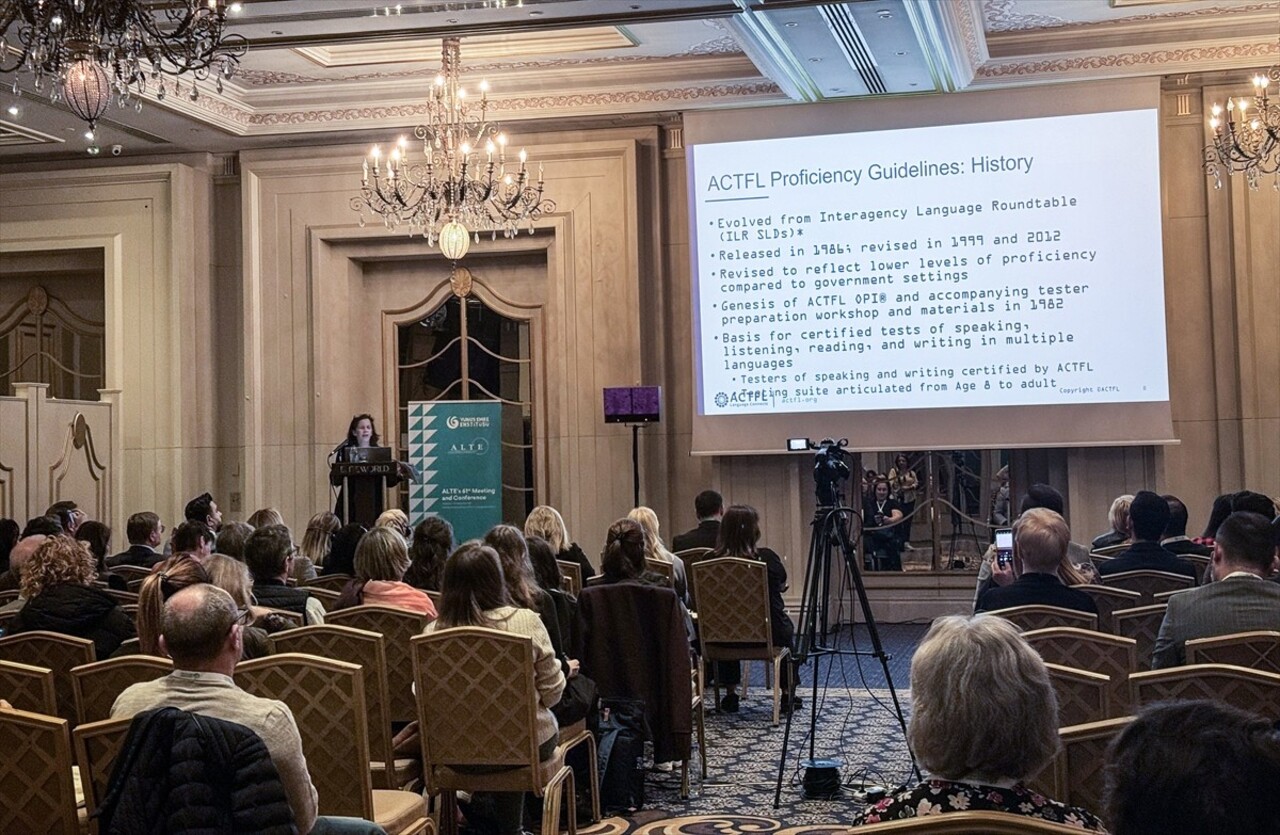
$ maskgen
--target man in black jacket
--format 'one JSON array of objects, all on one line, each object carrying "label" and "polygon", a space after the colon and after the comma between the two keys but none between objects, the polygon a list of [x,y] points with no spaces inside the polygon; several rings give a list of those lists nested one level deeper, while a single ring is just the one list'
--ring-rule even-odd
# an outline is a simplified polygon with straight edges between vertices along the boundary
[{"label": "man in black jacket", "polygon": [[152,512],[139,512],[131,515],[127,521],[126,534],[130,547],[125,551],[107,558],[106,564],[109,568],[123,565],[127,565],[150,568],[165,558],[160,550],[164,528],[158,515]]},{"label": "man in black jacket", "polygon": [[1178,497],[1171,495],[1165,495],[1161,497],[1166,500],[1170,510],[1170,517],[1160,543],[1161,547],[1177,555],[1191,554],[1201,556],[1211,556],[1212,548],[1196,543],[1186,536],[1186,532],[1189,516],[1186,506]]},{"label": "man in black jacket", "polygon": [[[1056,512],[1042,508],[1024,511],[1014,526],[1013,575],[1017,578],[1012,584],[988,588],[979,598],[977,611],[981,612],[1034,604],[1053,606],[1097,614],[1097,608],[1091,596],[1082,591],[1065,586],[1056,573],[1066,557],[1071,534],[1065,520]],[[996,573],[997,583],[1001,575]]]},{"label": "man in black jacket", "polygon": [[269,525],[254,531],[245,543],[245,562],[253,578],[253,593],[259,605],[271,608],[282,609],[303,615],[305,625],[324,623],[324,609],[319,600],[311,596],[305,589],[287,586],[287,580],[290,575],[295,548],[288,528],[282,525]]},{"label": "man in black jacket", "polygon": [[723,499],[720,493],[713,490],[704,490],[695,497],[695,509],[699,522],[695,528],[677,535],[672,539],[671,550],[677,552],[693,548],[716,548],[718,539],[721,519],[724,511]]},{"label": "man in black jacket", "polygon": [[1133,543],[1128,549],[1112,559],[1103,562],[1098,569],[1103,578],[1116,573],[1138,570],[1153,570],[1186,575],[1195,582],[1197,573],[1192,563],[1161,547],[1160,542],[1170,518],[1170,507],[1165,499],[1151,491],[1143,490],[1134,495],[1129,512]]}]

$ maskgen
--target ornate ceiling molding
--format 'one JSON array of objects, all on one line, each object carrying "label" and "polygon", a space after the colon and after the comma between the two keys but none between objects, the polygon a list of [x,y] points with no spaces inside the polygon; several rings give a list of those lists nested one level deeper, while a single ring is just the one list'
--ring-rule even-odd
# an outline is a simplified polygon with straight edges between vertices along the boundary
[{"label": "ornate ceiling molding", "polygon": [[1003,86],[1041,81],[1059,81],[1114,78],[1172,73],[1182,69],[1189,71],[1206,71],[1235,69],[1273,62],[1280,54],[1280,49],[1274,41],[1263,41],[1195,47],[1174,47],[1162,49],[1127,51],[1120,50],[1039,60],[1014,59],[996,59],[979,68],[973,87]]},{"label": "ornate ceiling molding", "polygon": [[1163,11],[1140,13],[1121,13],[1108,19],[1091,21],[1072,20],[1052,15],[1017,12],[1017,0],[983,0],[984,29],[989,33],[1018,32],[1051,29],[1086,29],[1113,28],[1119,24],[1161,21],[1184,21],[1188,19],[1218,19],[1266,12],[1273,15],[1280,6],[1275,0],[1237,5],[1227,5],[1190,9],[1169,8]]}]

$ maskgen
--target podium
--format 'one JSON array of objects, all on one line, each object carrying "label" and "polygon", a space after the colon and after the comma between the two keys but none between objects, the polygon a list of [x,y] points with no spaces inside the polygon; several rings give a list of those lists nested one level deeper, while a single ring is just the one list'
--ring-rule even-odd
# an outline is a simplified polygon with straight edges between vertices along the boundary
[{"label": "podium", "polygon": [[400,475],[399,463],[395,461],[384,462],[334,463],[330,469],[331,482],[342,486],[342,499],[338,508],[338,514],[345,524],[356,523],[371,528],[384,509],[384,498],[388,480],[393,484],[398,483]]}]

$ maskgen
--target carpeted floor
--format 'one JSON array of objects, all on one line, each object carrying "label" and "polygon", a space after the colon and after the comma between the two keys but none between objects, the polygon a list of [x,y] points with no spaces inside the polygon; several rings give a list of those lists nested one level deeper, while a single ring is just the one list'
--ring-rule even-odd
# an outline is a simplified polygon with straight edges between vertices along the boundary
[{"label": "carpeted floor", "polygon": [[[909,780],[911,764],[880,661],[873,657],[829,656],[821,660],[818,711],[813,711],[812,691],[815,663],[811,660],[800,671],[804,707],[795,715],[784,762],[781,756],[786,721],[773,727],[771,692],[763,686],[763,664],[752,664],[750,689],[737,714],[723,714],[711,708],[710,693],[706,718],[707,778],[701,782],[695,752],[693,792],[686,802],[679,798],[680,772],[648,774],[646,808],[628,817],[611,817],[584,831],[599,835],[728,835],[732,833],[813,834],[841,831],[861,808],[850,795],[864,783],[893,787]],[[889,669],[905,715],[909,716],[908,672],[911,654],[928,627],[921,625],[881,625],[880,632],[885,651],[890,657]],[[810,722],[817,720],[812,752],[818,757],[838,759],[844,796],[836,800],[808,800],[801,797],[802,761],[810,757]],[[864,627],[843,631],[838,644],[843,649],[871,650],[871,643]],[[777,810],[772,806],[780,762],[784,763],[781,802]]]}]

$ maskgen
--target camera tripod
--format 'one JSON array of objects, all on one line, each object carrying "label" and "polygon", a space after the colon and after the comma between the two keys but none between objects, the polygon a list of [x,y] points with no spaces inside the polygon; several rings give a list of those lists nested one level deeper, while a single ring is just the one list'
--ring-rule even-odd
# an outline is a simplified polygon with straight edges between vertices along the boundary
[{"label": "camera tripod", "polygon": [[[818,495],[819,505],[814,514],[805,578],[805,587],[801,605],[796,654],[797,667],[814,658],[811,710],[809,718],[809,763],[816,761],[816,731],[818,719],[818,700],[821,659],[825,656],[852,655],[872,656],[880,661],[899,724],[906,736],[906,722],[888,665],[889,656],[885,653],[867,595],[855,547],[852,543],[849,530],[859,515],[841,502],[836,479],[828,483],[819,482]],[[823,643],[830,632],[831,561],[833,548],[839,549],[862,611],[872,644],[872,651],[842,649]],[[774,808],[779,808],[794,712],[787,715],[775,791]],[[919,768],[908,748],[913,773],[919,778]],[[833,796],[838,793],[838,782],[830,789]]]}]

